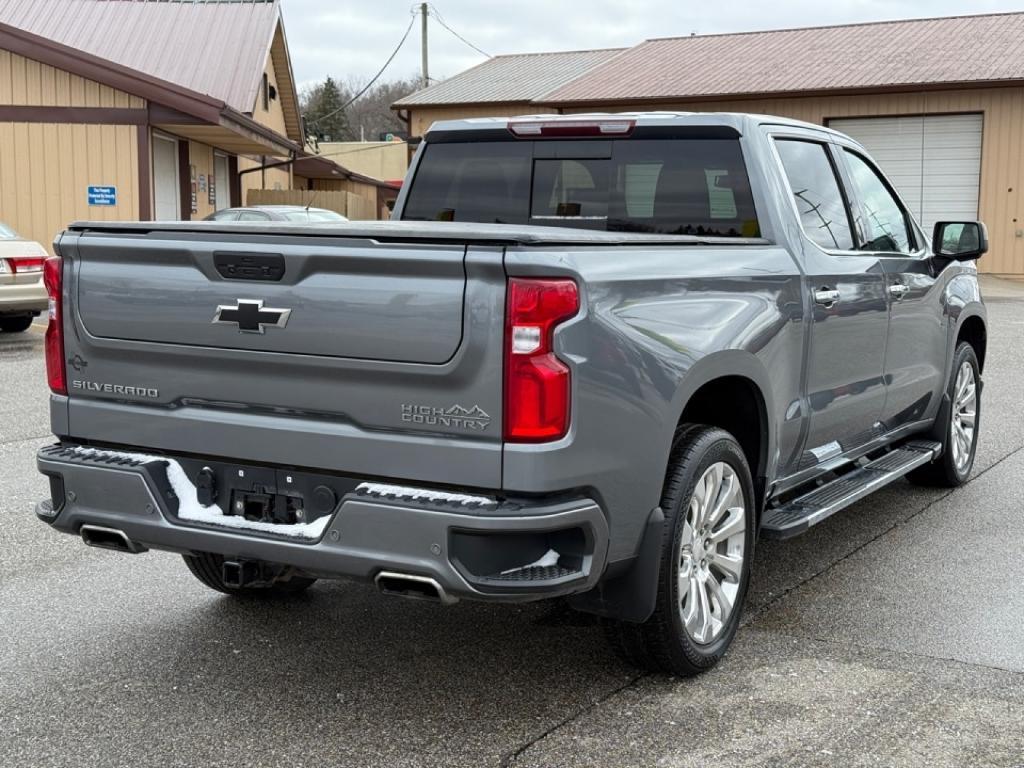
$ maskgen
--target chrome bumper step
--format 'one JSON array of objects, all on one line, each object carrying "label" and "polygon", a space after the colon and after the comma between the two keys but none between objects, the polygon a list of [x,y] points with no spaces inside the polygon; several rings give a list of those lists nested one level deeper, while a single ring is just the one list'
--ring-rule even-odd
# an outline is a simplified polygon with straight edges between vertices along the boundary
[{"label": "chrome bumper step", "polygon": [[902,477],[914,469],[938,458],[941,453],[941,444],[933,441],[915,440],[904,445],[859,468],[854,470],[779,507],[766,510],[762,522],[761,533],[765,538],[784,539],[799,535],[811,527],[877,490]]}]

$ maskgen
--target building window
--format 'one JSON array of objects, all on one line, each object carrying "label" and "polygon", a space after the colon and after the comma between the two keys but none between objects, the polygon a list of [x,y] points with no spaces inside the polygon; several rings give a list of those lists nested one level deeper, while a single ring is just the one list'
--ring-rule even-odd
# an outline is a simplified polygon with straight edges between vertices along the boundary
[{"label": "building window", "polygon": [[269,88],[270,90],[269,79],[267,73],[264,73],[262,77],[262,86],[261,90],[262,100],[262,107],[264,111],[269,111],[270,103],[270,97]]}]

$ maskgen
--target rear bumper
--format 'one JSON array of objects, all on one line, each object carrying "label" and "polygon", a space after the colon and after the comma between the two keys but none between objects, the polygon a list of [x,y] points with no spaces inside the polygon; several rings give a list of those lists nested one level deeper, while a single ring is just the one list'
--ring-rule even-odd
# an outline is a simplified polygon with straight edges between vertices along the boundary
[{"label": "rear bumper", "polygon": [[38,313],[45,311],[48,306],[48,297],[41,279],[29,283],[19,284],[6,284],[0,285],[0,314],[29,312]]},{"label": "rear bumper", "polygon": [[[584,592],[594,586],[604,571],[608,548],[608,526],[600,505],[589,499],[563,497],[473,506],[437,498],[421,499],[364,489],[349,492],[340,498],[319,538],[306,540],[185,521],[177,517],[178,500],[168,481],[165,463],[158,461],[137,465],[101,455],[92,458],[69,454],[66,447],[42,448],[37,457],[38,469],[51,479],[51,498],[36,506],[37,515],[59,531],[78,534],[83,524],[121,531],[137,549],[156,549],[182,553],[213,552],[234,560],[253,560],[287,565],[319,578],[345,578],[371,582],[384,571],[434,579],[450,597],[503,602],[520,602]],[[539,567],[535,561],[549,549],[560,550],[559,567]]]}]

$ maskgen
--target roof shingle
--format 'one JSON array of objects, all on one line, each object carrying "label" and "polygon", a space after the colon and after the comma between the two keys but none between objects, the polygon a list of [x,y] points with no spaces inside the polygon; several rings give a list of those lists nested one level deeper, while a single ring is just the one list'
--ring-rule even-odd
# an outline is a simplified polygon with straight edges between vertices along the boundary
[{"label": "roof shingle", "polygon": [[1017,80],[1024,78],[1024,13],[1011,13],[758,32],[649,40],[549,92],[543,101],[548,103],[647,100],[774,93]]},{"label": "roof shingle", "polygon": [[582,75],[626,49],[600,49],[594,50],[546,53],[514,54],[497,56],[449,79],[414,93],[398,101],[394,106],[399,108],[413,106],[497,102],[528,102],[541,98],[548,92]]}]

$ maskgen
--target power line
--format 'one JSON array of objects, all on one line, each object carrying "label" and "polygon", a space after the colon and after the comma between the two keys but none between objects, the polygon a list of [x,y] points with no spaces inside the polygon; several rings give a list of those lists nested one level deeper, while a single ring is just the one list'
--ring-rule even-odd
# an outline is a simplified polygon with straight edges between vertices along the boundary
[{"label": "power line", "polygon": [[476,46],[450,27],[444,20],[434,5],[429,5],[432,14],[439,24],[462,42],[468,46],[486,57],[491,58],[490,54]]},{"label": "power line", "polygon": [[369,90],[385,71],[398,53],[406,41],[416,19],[416,15],[413,15],[400,41],[378,72],[374,76],[364,87],[347,102],[340,107],[324,115],[320,115],[316,119],[309,121],[315,124],[319,121],[325,120],[344,110],[352,104]]}]

